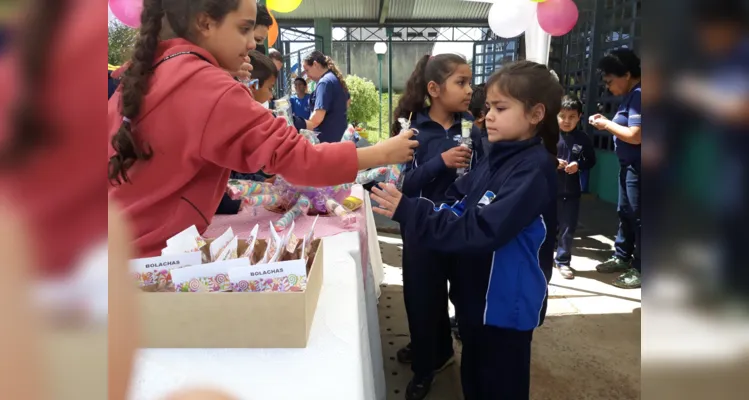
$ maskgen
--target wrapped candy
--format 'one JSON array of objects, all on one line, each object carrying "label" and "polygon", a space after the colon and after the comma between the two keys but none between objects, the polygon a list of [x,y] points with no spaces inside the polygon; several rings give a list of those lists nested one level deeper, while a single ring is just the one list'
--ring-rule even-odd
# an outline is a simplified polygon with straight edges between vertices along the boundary
[{"label": "wrapped candy", "polygon": [[274,224],[274,228],[277,233],[283,231],[294,222],[295,219],[302,215],[304,215],[308,212],[310,205],[310,201],[307,197],[302,195],[297,201],[295,205],[288,211]]},{"label": "wrapped candy", "polygon": [[292,117],[291,106],[288,96],[285,96],[281,98],[274,100],[274,111],[275,115],[279,118],[284,118],[286,121],[288,126],[293,126],[293,121]]},{"label": "wrapped candy", "polygon": [[340,204],[331,198],[326,198],[326,206],[329,211],[340,217],[344,225],[345,226],[349,226],[356,222],[356,216],[348,211]]},{"label": "wrapped candy", "polygon": [[386,166],[359,172],[355,181],[356,184],[366,184],[379,179],[387,176],[390,172]]},{"label": "wrapped candy", "polygon": [[271,184],[265,182],[261,182],[242,180],[237,180],[231,179],[227,184],[227,193],[233,200],[237,200],[243,197],[246,197],[254,195],[260,195],[271,194],[274,192]]},{"label": "wrapped candy", "polygon": [[[406,164],[398,164],[390,166],[389,173],[385,183],[394,184],[398,190],[402,189],[403,180],[405,176],[402,172],[405,168]],[[401,133],[402,133],[410,129],[410,119],[403,118],[399,118],[398,120],[401,126]]]},{"label": "wrapped candy", "polygon": [[299,134],[306,138],[309,141],[314,145],[315,144],[319,144],[320,142],[316,132],[309,130],[305,129],[301,129],[300,131],[299,129]]},{"label": "wrapped candy", "polygon": [[281,195],[275,194],[267,194],[265,195],[260,195],[245,197],[242,201],[248,206],[268,206],[270,207],[284,205],[284,200]]}]

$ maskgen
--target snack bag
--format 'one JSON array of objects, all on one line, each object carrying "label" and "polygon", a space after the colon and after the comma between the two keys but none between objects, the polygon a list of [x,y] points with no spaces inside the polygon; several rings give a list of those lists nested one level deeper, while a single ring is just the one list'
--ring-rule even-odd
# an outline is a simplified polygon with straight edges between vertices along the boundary
[{"label": "snack bag", "polygon": [[308,259],[309,254],[311,249],[314,238],[314,230],[319,214],[313,222],[309,232],[305,236],[302,243],[302,250],[301,259]]},{"label": "snack bag", "polygon": [[240,258],[250,258],[250,265],[254,264],[253,263],[253,258],[255,245],[257,241],[257,237],[259,229],[259,225],[257,223],[252,230],[247,241],[247,248]]},{"label": "snack bag", "polygon": [[[213,262],[218,261],[218,257],[221,252],[231,241],[235,236],[231,227],[229,227],[222,235],[217,238],[213,240],[209,247],[210,260]],[[236,252],[236,246],[235,248],[235,254]]]},{"label": "snack bag", "polygon": [[224,292],[231,291],[231,285],[228,276],[228,270],[231,265],[224,263],[215,263],[181,268],[177,270],[173,270],[172,278],[174,283],[175,292]]},{"label": "snack bag", "polygon": [[238,237],[234,236],[229,242],[219,253],[216,261],[223,261],[232,259],[236,259],[238,255]]},{"label": "snack bag", "polygon": [[[166,241],[167,246],[162,251],[162,256],[194,252],[201,252],[206,243],[205,239],[200,235],[195,225],[192,225],[186,229]],[[201,262],[205,263],[210,262],[210,259],[204,255]]]},{"label": "snack bag", "polygon": [[260,263],[261,264],[271,263],[277,261],[283,247],[283,240],[274,229],[272,222],[269,221],[270,231],[271,236],[268,241],[268,246],[264,256]]}]

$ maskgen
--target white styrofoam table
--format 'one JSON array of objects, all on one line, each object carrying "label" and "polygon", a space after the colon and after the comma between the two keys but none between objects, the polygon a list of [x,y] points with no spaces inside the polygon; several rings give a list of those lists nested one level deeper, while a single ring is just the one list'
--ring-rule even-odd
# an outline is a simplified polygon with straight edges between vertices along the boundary
[{"label": "white styrofoam table", "polygon": [[384,400],[386,395],[382,356],[376,305],[375,282],[371,267],[366,269],[368,275],[365,280],[362,274],[359,234],[355,231],[324,238],[324,278],[307,348],[301,349],[141,349],[137,355],[130,395],[130,400],[157,400],[177,390],[192,387],[208,387],[222,390],[243,400],[326,399],[365,400]]}]

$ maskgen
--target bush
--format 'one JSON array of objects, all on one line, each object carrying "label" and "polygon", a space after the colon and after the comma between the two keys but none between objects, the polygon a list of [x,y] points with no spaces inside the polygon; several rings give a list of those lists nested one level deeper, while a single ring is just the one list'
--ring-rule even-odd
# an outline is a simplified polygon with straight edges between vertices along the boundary
[{"label": "bush", "polygon": [[355,125],[369,120],[379,113],[379,93],[372,81],[354,75],[350,75],[345,78],[351,97],[351,104],[348,110],[348,118],[349,122]]}]

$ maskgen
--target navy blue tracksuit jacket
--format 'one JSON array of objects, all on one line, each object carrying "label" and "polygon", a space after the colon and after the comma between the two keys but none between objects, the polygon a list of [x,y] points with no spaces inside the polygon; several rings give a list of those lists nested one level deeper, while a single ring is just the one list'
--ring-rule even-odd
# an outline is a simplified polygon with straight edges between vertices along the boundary
[{"label": "navy blue tracksuit jacket", "polygon": [[[411,367],[416,376],[426,376],[444,364],[453,354],[452,340],[448,310],[448,283],[455,269],[456,257],[452,255],[426,247],[424,238],[410,234],[402,228],[401,232],[404,241],[403,256],[403,291],[411,340]],[[453,125],[447,130],[440,124],[431,120],[427,109],[415,116],[411,126],[420,132],[413,138],[421,144],[416,150],[413,162],[406,166],[402,190],[408,196],[422,196],[435,201],[442,201],[446,199],[445,192],[457,178],[456,170],[448,168],[441,157],[442,153],[459,145],[461,134],[461,123],[462,119],[473,120],[469,114],[455,114]],[[480,133],[475,127],[472,131],[472,138],[475,143],[471,166],[475,167],[481,154]]]},{"label": "navy blue tracksuit jacket", "polygon": [[[453,183],[457,177],[456,170],[448,169],[441,157],[442,153],[460,144],[462,118],[473,122],[473,117],[468,113],[456,114],[454,123],[450,129],[445,130],[443,126],[430,119],[428,108],[417,114],[411,127],[419,132],[414,138],[419,144],[411,164],[407,165],[403,172],[405,176],[402,189],[404,195],[412,197],[423,197],[440,202],[446,199],[445,192]],[[480,130],[473,125],[471,133],[473,144],[473,152],[471,164],[474,168],[483,153]]]},{"label": "navy blue tracksuit jacket", "polygon": [[580,171],[592,169],[596,162],[596,155],[591,140],[585,132],[576,129],[568,133],[564,132],[560,132],[559,139],[557,146],[557,158],[567,161],[568,163],[577,162],[579,168],[577,173],[573,174],[568,174],[563,170],[557,170],[558,182],[558,197],[579,198],[581,194]]},{"label": "navy blue tracksuit jacket", "polygon": [[418,237],[424,246],[447,253],[460,253],[460,265],[455,274],[457,294],[456,308],[461,324],[485,325],[522,331],[532,330],[542,324],[546,309],[547,285],[552,272],[556,219],[557,163],[541,144],[540,138],[534,138],[526,141],[493,143],[490,151],[474,170],[456,181],[449,189],[448,196],[457,201],[452,205],[436,204],[428,199],[403,197],[393,217],[409,237]]}]

